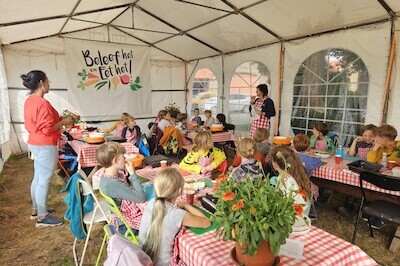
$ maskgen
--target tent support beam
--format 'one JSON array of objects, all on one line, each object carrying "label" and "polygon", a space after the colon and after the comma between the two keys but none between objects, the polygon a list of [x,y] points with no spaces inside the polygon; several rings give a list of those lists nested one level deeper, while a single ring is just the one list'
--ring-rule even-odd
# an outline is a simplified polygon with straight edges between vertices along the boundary
[{"label": "tent support beam", "polygon": [[[328,34],[344,30],[353,29],[366,26],[383,23],[387,22],[391,19],[388,18],[387,18],[379,20],[365,23],[358,24],[356,25],[343,28],[344,27],[337,28],[332,30],[324,31],[312,34],[305,35],[285,40],[285,42],[287,42],[304,39],[312,37],[317,37],[326,34]],[[261,48],[278,43],[280,43],[278,41],[274,42],[255,46],[224,53],[224,55],[228,55],[233,54],[240,52],[252,50]],[[211,58],[213,58],[221,55],[212,55],[210,56],[192,59],[188,61],[189,63],[193,61]]]},{"label": "tent support beam", "polygon": [[66,25],[70,19],[73,15],[79,4],[80,4],[81,0],[77,0],[77,1],[70,13],[65,21],[62,26],[58,33],[59,34],[61,34]]},{"label": "tent support beam", "polygon": [[[244,12],[243,9],[239,9],[234,5],[227,0],[220,0],[230,7],[236,12],[240,14],[244,17],[250,21],[255,24],[262,29],[272,35],[276,38],[281,41],[283,41],[283,38],[276,33],[271,30],[263,25],[259,22]],[[257,2],[259,3],[266,2],[267,0],[263,1]]]},{"label": "tent support beam", "polygon": [[5,46],[7,45],[10,45],[22,43],[32,41],[48,38],[53,37],[59,36],[59,37],[63,35],[64,34],[67,34],[79,32],[83,31],[97,28],[102,27],[100,24],[99,26],[89,27],[91,28],[86,28],[78,30],[67,32],[62,33],[62,34],[58,34],[58,33],[46,36],[35,38],[27,39],[19,41],[8,43],[10,44],[1,44]]},{"label": "tent support beam", "polygon": [[133,44],[117,42],[108,41],[94,40],[81,38],[66,36],[60,36],[60,38],[69,39],[78,40],[94,42],[107,43],[119,44],[126,45],[130,45],[144,47],[148,47],[148,45],[142,44],[143,45],[137,44]]},{"label": "tent support beam", "polygon": [[[129,6],[127,7],[119,14],[108,23],[109,24],[110,24],[116,20],[118,18],[130,8],[132,8],[132,12],[133,14],[133,10],[134,6],[138,3],[136,2],[139,2],[139,0],[137,0]],[[133,18],[132,21],[133,23]]]},{"label": "tent support beam", "polygon": [[159,21],[178,31],[180,35],[184,35],[206,46],[211,49],[220,53],[223,52],[218,49],[207,43],[195,37],[187,32],[180,29],[168,22],[163,19],[160,18],[154,14],[138,5],[135,7]]},{"label": "tent support beam", "polygon": [[[17,25],[29,23],[38,22],[56,19],[64,18],[68,18],[70,16],[68,15],[59,15],[55,16],[52,16],[34,19],[24,20],[5,23],[0,23],[0,27],[12,26]],[[116,6],[108,7],[97,9],[87,11],[79,12],[72,15],[75,16],[90,14],[98,12],[101,12],[119,8],[128,7],[132,5],[132,3],[128,3],[130,4],[125,4]]]},{"label": "tent support beam", "polygon": [[394,61],[395,57],[396,49],[397,42],[396,44],[396,33],[393,33],[391,45],[390,53],[386,75],[386,79],[384,93],[383,101],[382,106],[382,110],[381,115],[382,113],[381,120],[381,124],[383,124],[387,122],[388,105],[390,90],[391,92],[390,84],[391,86],[391,78]]},{"label": "tent support beam", "polygon": [[274,136],[277,136],[279,132],[279,127],[281,116],[280,105],[281,107],[281,97],[283,85],[283,81],[284,61],[284,57],[285,49],[284,44],[282,41],[281,44],[279,54],[279,61],[277,77],[277,96],[275,100],[275,107],[278,114],[277,118],[276,116],[275,118],[273,132]]},{"label": "tent support beam", "polygon": [[206,8],[214,10],[223,12],[227,12],[230,13],[231,11],[226,10],[222,9],[209,6],[196,3],[184,0],[176,0],[174,1],[179,2],[192,5]]},{"label": "tent support beam", "polygon": [[395,17],[396,16],[396,12],[393,11],[385,1],[386,0],[377,0],[379,3],[387,12],[391,17]]},{"label": "tent support beam", "polygon": [[133,35],[120,29],[119,28],[112,25],[110,25],[110,26],[119,31],[126,34],[127,35],[142,42],[147,44],[149,46],[159,50],[167,54],[184,62],[186,62],[187,61],[183,59],[164,50],[148,42]]}]

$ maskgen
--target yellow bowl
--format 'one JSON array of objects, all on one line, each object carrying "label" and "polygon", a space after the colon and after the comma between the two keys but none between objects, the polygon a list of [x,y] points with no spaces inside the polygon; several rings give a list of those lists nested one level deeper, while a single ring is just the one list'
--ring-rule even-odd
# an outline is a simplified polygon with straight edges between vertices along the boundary
[{"label": "yellow bowl", "polygon": [[291,138],[289,137],[280,136],[276,136],[274,137],[273,138],[273,143],[277,145],[290,145],[291,143]]},{"label": "yellow bowl", "polygon": [[131,161],[133,163],[134,167],[140,167],[142,164],[142,160],[143,162],[144,156],[141,154],[137,153],[135,158],[128,158],[127,161]]}]

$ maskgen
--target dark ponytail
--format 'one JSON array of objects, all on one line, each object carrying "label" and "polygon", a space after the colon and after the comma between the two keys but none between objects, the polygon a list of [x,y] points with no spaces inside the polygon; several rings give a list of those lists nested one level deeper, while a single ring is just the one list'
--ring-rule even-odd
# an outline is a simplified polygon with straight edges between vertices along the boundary
[{"label": "dark ponytail", "polygon": [[27,75],[23,74],[20,76],[23,81],[23,85],[27,88],[31,90],[31,93],[33,93],[39,86],[40,81],[46,81],[47,78],[45,73],[43,71],[37,70],[32,70],[34,71],[30,71]]}]

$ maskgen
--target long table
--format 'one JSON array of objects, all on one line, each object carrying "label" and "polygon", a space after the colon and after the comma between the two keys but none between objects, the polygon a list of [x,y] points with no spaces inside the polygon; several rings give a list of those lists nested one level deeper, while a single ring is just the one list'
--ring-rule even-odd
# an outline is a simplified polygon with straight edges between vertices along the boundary
[{"label": "long table", "polygon": [[[219,132],[215,133],[212,133],[212,138],[214,143],[217,143],[230,141],[234,141],[238,138],[235,135],[230,132]],[[189,131],[186,135],[187,138],[192,140],[196,134],[198,132],[193,131]]]},{"label": "long table", "polygon": [[[280,258],[281,265],[377,265],[377,263],[358,247],[352,244],[313,226],[311,230],[308,234],[301,236],[293,236],[290,238],[304,242],[304,255],[302,260],[296,260],[288,257],[282,256]],[[225,242],[219,239],[216,235],[215,230],[200,235],[196,235],[189,230],[186,230],[177,236],[175,251],[178,252],[180,258],[187,266],[198,266],[203,265],[205,266],[234,265],[229,254],[235,243],[230,241]],[[136,171],[137,174],[153,181],[155,175],[162,169],[147,167]],[[195,204],[200,206],[198,198],[206,193],[211,193],[211,189],[207,188],[195,194]],[[200,178],[200,176],[195,174],[185,177],[196,178]]]},{"label": "long table", "polygon": [[[340,164],[336,164],[332,155],[331,158],[323,160],[326,164],[323,165],[313,171],[311,179],[314,183],[320,186],[327,187],[333,190],[347,195],[354,196],[359,198],[362,196],[360,188],[359,174],[348,170],[347,164],[352,162],[351,161],[343,160]],[[366,182],[363,183],[364,188],[368,189],[367,194],[373,199],[379,199],[384,198],[390,201],[398,202],[400,195],[400,191],[394,191],[382,189],[371,184]]]},{"label": "long table", "polygon": [[[69,144],[77,154],[77,160],[81,167],[93,167],[97,165],[98,163],[96,159],[96,155],[95,154],[97,149],[102,144],[89,144],[79,140],[68,141]],[[126,143],[121,143],[125,148],[127,153],[138,153],[139,151],[137,147],[131,143],[125,142]]]}]

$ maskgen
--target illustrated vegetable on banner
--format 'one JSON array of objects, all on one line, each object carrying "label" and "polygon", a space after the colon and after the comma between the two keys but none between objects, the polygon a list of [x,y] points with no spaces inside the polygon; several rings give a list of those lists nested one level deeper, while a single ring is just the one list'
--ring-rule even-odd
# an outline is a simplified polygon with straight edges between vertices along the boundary
[{"label": "illustrated vegetable on banner", "polygon": [[83,68],[80,72],[76,73],[81,79],[77,85],[77,87],[83,90],[89,88],[93,88],[97,90],[104,88],[116,90],[120,86],[128,86],[133,91],[141,89],[140,76],[132,77],[132,69],[133,51],[126,52],[122,49],[107,55],[102,55],[99,50],[96,56],[91,55],[90,50],[82,51],[83,58],[87,68]]}]

